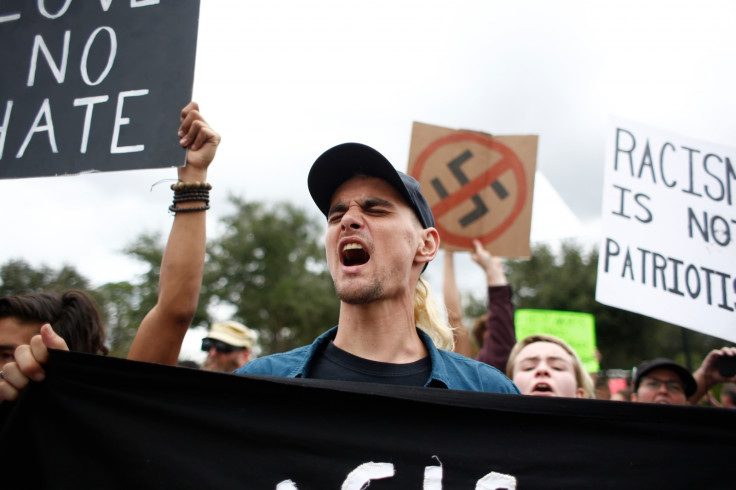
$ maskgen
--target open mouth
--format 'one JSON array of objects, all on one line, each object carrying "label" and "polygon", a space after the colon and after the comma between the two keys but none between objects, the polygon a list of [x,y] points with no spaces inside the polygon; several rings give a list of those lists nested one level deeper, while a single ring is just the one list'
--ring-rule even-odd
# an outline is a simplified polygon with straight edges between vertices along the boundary
[{"label": "open mouth", "polygon": [[548,384],[544,383],[540,383],[536,385],[535,384],[533,391],[535,393],[552,393],[552,389]]},{"label": "open mouth", "polygon": [[352,266],[365,264],[370,258],[370,256],[359,243],[347,243],[342,250],[342,261],[345,266]]}]

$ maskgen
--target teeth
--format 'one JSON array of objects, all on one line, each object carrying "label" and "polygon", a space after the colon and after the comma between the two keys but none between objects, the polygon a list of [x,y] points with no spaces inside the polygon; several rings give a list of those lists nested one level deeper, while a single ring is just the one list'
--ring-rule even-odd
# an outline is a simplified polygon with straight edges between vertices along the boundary
[{"label": "teeth", "polygon": [[353,266],[365,264],[370,258],[369,254],[366,251],[359,243],[353,242],[349,242],[344,245],[341,254],[343,264],[347,266]]}]

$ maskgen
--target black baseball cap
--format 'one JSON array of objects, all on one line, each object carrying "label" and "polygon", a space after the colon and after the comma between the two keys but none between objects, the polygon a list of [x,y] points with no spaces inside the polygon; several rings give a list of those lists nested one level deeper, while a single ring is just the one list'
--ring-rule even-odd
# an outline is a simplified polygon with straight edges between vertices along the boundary
[{"label": "black baseball cap", "polygon": [[356,175],[365,175],[377,177],[392,185],[412,208],[425,229],[435,226],[433,215],[429,205],[420,191],[420,184],[412,177],[398,170],[378,151],[366,145],[358,143],[343,143],[329,149],[317,158],[311,168],[308,177],[308,187],[313,200],[322,213],[327,216],[333,195],[339,186]]},{"label": "black baseball cap", "polygon": [[689,371],[685,368],[670,359],[662,358],[656,358],[656,359],[644,361],[637,366],[634,371],[634,391],[637,391],[641,381],[649,372],[659,368],[668,369],[676,373],[683,382],[685,393],[688,398],[694,394],[697,389],[697,383]]}]

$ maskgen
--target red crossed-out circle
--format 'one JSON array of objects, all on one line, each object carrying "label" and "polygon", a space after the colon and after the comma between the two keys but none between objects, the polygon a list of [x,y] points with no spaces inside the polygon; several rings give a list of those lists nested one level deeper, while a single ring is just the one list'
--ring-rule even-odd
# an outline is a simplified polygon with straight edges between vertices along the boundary
[{"label": "red crossed-out circle", "polygon": [[453,133],[443,137],[439,138],[428,145],[420,154],[412,170],[412,176],[419,181],[423,170],[431,156],[442,146],[464,141],[468,141],[476,143],[496,151],[502,155],[501,159],[475,178],[431,207],[435,218],[436,227],[442,238],[452,245],[460,247],[472,248],[472,238],[462,236],[451,232],[439,223],[439,219],[445,214],[472,197],[509,170],[513,172],[516,181],[518,193],[511,212],[501,223],[491,230],[477,238],[484,245],[493,241],[509,229],[524,208],[527,193],[526,176],[523,164],[514,152],[506,146],[490,138],[474,133]]}]

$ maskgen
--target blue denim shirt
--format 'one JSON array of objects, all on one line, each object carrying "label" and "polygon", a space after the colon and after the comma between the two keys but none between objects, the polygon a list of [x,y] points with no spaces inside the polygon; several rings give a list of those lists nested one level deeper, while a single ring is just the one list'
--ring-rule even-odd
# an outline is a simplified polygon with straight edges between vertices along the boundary
[{"label": "blue denim shirt", "polygon": [[[516,385],[497,369],[487,364],[474,360],[453,352],[437,349],[428,335],[421,330],[416,330],[429,353],[432,367],[430,377],[425,386],[451,389],[513,394],[520,394]],[[318,337],[311,345],[297,348],[288,352],[275,354],[253,360],[236,370],[234,374],[266,375],[284,377],[309,377],[309,370],[313,359],[336,335],[337,327],[334,327]]]}]

